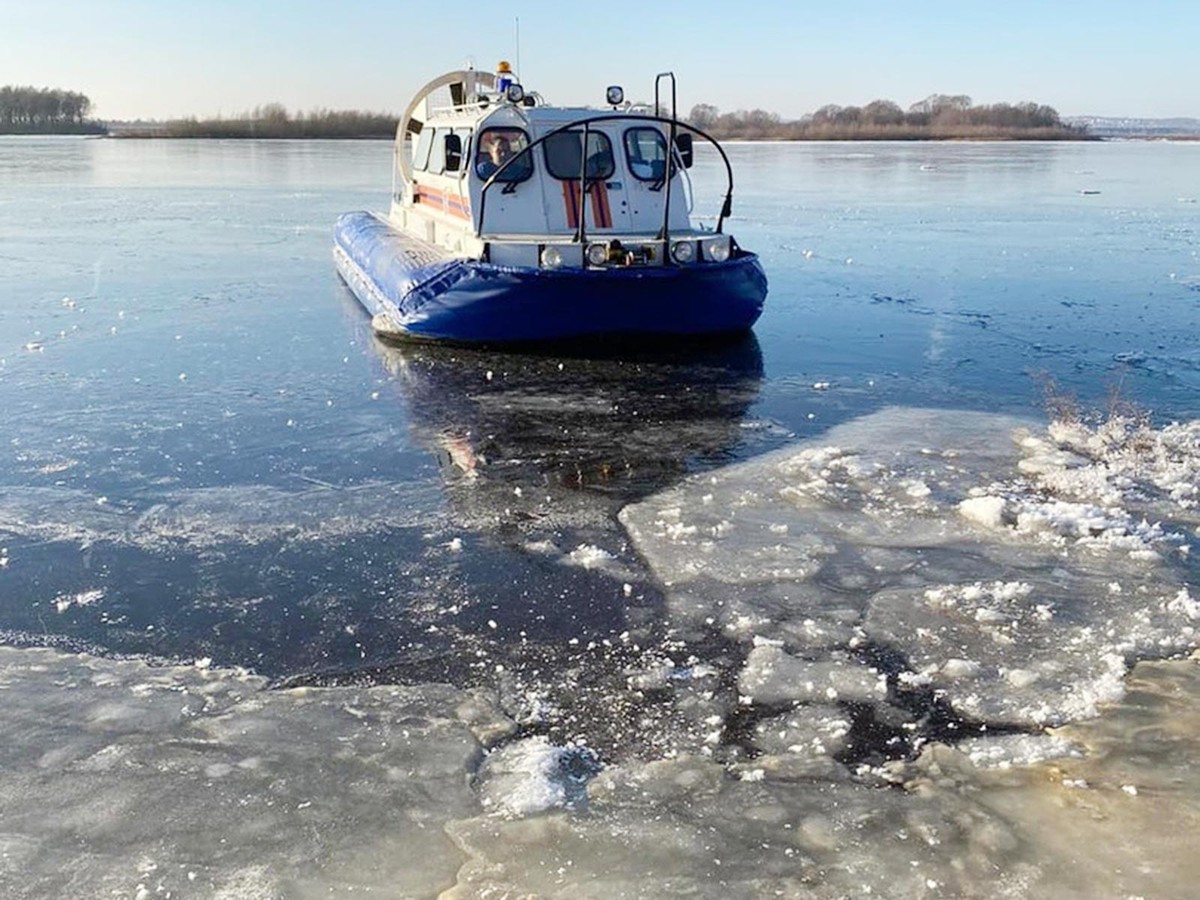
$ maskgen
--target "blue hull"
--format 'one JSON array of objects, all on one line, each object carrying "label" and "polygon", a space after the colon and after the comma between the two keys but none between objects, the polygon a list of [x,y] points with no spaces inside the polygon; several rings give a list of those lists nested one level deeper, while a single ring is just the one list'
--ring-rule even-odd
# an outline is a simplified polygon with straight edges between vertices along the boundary
[{"label": "blue hull", "polygon": [[437,249],[395,230],[377,216],[360,211],[339,216],[335,229],[335,260],[340,274],[367,310],[395,336],[468,343],[508,343],[564,340],[600,335],[705,336],[749,330],[761,313],[767,290],[767,280],[756,255],[743,252],[726,262],[684,267],[673,266],[595,270],[567,269],[551,270],[493,265],[476,261],[438,257]]}]

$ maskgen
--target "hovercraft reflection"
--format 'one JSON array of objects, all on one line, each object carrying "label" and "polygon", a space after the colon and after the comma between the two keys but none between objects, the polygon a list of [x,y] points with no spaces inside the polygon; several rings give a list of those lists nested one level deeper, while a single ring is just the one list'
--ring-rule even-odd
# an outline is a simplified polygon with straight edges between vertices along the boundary
[{"label": "hovercraft reflection", "polygon": [[[391,207],[387,218],[367,212],[345,213],[336,222],[334,256],[339,273],[372,317],[373,329],[386,336],[463,343],[503,343],[549,341],[598,335],[689,336],[734,333],[749,330],[762,311],[768,283],[756,255],[743,250],[723,229],[732,207],[732,169],[724,151],[714,139],[676,117],[674,74],[659,75],[653,111],[626,104],[620,87],[608,88],[609,111],[548,106],[537,93],[526,93],[501,66],[503,78],[470,69],[445,74],[423,86],[401,119],[396,137]],[[727,182],[723,203],[712,230],[692,223],[693,192],[688,170],[694,162],[693,137],[712,144],[724,166]],[[671,88],[670,113],[657,97],[664,80]]]},{"label": "hovercraft reflection", "polygon": [[689,472],[726,463],[737,457],[748,432],[742,426],[748,408],[756,400],[763,375],[761,352],[752,334],[734,343],[706,349],[688,348],[641,358],[572,358],[487,352],[466,348],[375,342],[376,351],[402,391],[417,440],[436,452],[460,525],[485,529],[498,525],[615,528],[613,517],[620,506],[658,491]]}]

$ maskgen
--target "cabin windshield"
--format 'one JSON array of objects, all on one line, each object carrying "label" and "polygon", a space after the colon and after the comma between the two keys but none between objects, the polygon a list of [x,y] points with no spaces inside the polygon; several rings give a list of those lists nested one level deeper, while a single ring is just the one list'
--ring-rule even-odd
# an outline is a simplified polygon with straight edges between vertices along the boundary
[{"label": "cabin windshield", "polygon": [[[544,143],[544,153],[547,169],[554,178],[561,180],[578,180],[582,169],[581,150],[583,142],[583,131],[570,130],[549,136]],[[615,162],[610,138],[602,132],[589,131],[587,145],[587,160],[586,175],[587,179],[604,180],[611,178],[615,171]]]},{"label": "cabin windshield", "polygon": [[[481,132],[476,144],[475,171],[479,178],[486,180],[499,170],[501,166],[528,146],[529,142],[527,134],[520,128],[489,128]],[[527,179],[533,174],[533,162],[530,154],[526,154],[509,166],[497,177],[497,181],[516,183]]]}]

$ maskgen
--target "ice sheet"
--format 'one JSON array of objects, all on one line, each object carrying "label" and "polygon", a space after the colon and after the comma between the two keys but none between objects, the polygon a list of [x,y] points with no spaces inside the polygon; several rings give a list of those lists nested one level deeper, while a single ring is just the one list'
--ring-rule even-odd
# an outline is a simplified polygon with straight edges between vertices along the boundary
[{"label": "ice sheet", "polygon": [[497,740],[512,730],[486,696],[438,686],[268,691],[262,678],[201,667],[162,667],[33,649],[0,649],[0,894],[8,898],[177,896],[229,897],[324,896],[357,889],[429,897],[451,882],[460,857],[441,829],[450,818],[474,815],[481,808],[467,781],[484,755],[483,741]]}]

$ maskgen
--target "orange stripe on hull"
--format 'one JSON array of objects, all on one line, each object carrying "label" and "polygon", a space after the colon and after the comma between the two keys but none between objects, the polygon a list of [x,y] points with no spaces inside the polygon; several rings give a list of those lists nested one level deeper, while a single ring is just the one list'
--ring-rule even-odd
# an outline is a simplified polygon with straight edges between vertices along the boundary
[{"label": "orange stripe on hull", "polygon": [[436,210],[457,218],[470,220],[469,206],[466,201],[455,194],[427,186],[417,185],[414,190],[414,202],[421,203],[432,207]]}]

